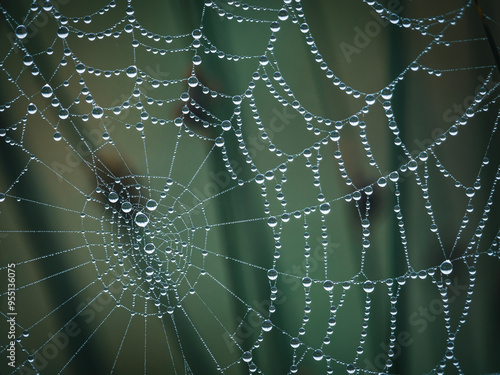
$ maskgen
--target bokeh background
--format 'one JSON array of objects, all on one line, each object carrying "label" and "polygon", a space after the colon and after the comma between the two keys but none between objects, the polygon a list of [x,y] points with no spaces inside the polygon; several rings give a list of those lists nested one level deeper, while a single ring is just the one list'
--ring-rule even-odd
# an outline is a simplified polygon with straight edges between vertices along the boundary
[{"label": "bokeh background", "polygon": [[[41,374],[238,374],[253,371],[269,374],[286,374],[297,363],[297,374],[392,373],[409,374],[438,373],[440,362],[446,374],[489,374],[499,372],[498,191],[490,195],[499,171],[498,96],[499,69],[475,4],[462,1],[383,1],[374,5],[411,21],[409,28],[386,21],[365,1],[251,1],[249,10],[240,2],[164,1],[134,1],[129,15],[126,2],[52,0],[29,12],[30,1],[2,1],[0,56],[1,65],[0,160],[0,190],[6,197],[0,204],[1,314],[6,314],[7,264],[17,263],[17,370],[7,367],[7,321],[2,317],[0,373]],[[122,258],[113,253],[118,242],[127,242],[127,226],[112,222],[111,212],[121,208],[105,200],[111,190],[130,198],[135,210],[153,196],[161,202],[157,212],[167,215],[170,206],[181,216],[157,234],[158,247],[187,245],[171,273],[175,284],[167,293],[169,301],[183,300],[157,308],[141,289],[122,288],[132,280],[145,289],[147,257]],[[419,177],[428,172],[427,186],[439,237],[429,229],[432,223],[414,174],[399,168],[410,160],[396,143],[381,98],[364,117],[366,138],[379,168],[371,166],[358,127],[351,127],[346,120],[366,107],[365,94],[378,93],[395,81],[391,102],[400,140],[414,159],[431,145],[435,155],[453,178],[443,176],[434,156],[418,164]],[[308,130],[303,113],[281,103],[260,78],[253,91],[254,103],[244,97],[239,116],[231,97],[244,94],[265,50],[302,107],[317,118],[344,122],[339,143],[318,144],[335,126],[311,121],[323,133]],[[292,18],[282,22],[270,51],[270,25],[281,6],[304,14],[320,58]],[[313,169],[305,164],[304,149],[313,149],[312,165],[317,164],[315,142],[323,156],[318,168],[322,192],[333,210],[322,218],[318,209],[305,216],[306,209],[319,206]],[[480,1],[493,40],[500,41],[500,6],[495,0]],[[299,210],[301,216],[270,229],[266,218],[284,213],[274,185],[282,182],[289,214]],[[188,91],[196,104],[180,101],[193,70],[200,83],[223,96],[204,93],[201,84]],[[192,32],[202,23],[201,65],[193,65]],[[466,188],[474,185],[481,165],[481,188],[475,190],[473,211],[466,214]],[[330,343],[322,345],[333,305],[339,306]],[[377,179],[399,169],[398,200],[394,182],[379,188]],[[370,246],[364,255],[361,219],[369,212]],[[273,169],[264,197],[255,175]],[[54,107],[39,91],[49,82],[59,102]],[[394,206],[400,204],[407,241],[406,252]],[[453,261],[453,272],[446,278],[437,268],[447,257]],[[20,23],[29,24],[27,38],[16,40],[15,29]],[[271,151],[274,146],[292,156],[284,173],[277,168],[288,159]],[[444,326],[447,318],[457,335],[452,349]],[[127,76],[125,68],[136,64],[142,84]],[[376,282],[368,303],[362,285],[366,279]],[[324,61],[345,86],[328,78],[320,63]],[[335,287],[331,294],[324,290],[325,268]],[[174,180],[165,198],[158,199],[168,176]],[[272,331],[261,330],[271,305]],[[288,100],[283,85],[270,78],[280,97]],[[435,283],[450,282],[444,301]],[[89,115],[96,104],[105,109],[101,119]],[[232,119],[230,132],[221,131],[220,119]],[[66,16],[69,36],[56,36]],[[276,284],[266,273],[275,266],[279,274]],[[321,346],[325,357],[316,362],[312,352]],[[135,266],[124,275],[118,259]],[[363,318],[368,304],[370,312],[364,340]],[[315,280],[310,290],[301,284],[306,275]],[[238,116],[246,149],[237,140]],[[223,134],[225,148],[214,147],[214,139]],[[251,105],[257,108],[263,127],[258,128]],[[60,120],[60,108],[69,108],[70,118]],[[289,342],[298,336],[302,344],[294,351]],[[391,308],[396,308],[395,328],[391,329]],[[30,102],[38,106],[35,114],[26,113]],[[127,100],[133,107],[112,112]],[[54,142],[55,124],[64,139]],[[465,230],[458,231],[465,214],[469,219]],[[250,364],[242,358],[246,351],[253,352]],[[389,357],[390,334],[397,336]],[[132,34],[124,31],[125,24],[136,25]],[[460,128],[456,137],[449,134],[453,124]],[[306,334],[298,335],[306,314]],[[87,67],[83,73],[76,72],[79,61]],[[172,122],[183,117],[182,131]],[[272,285],[279,289],[273,300],[270,296]],[[22,63],[28,53],[35,63]],[[144,121],[139,115],[146,110],[150,117]],[[373,186],[373,194],[366,195],[366,186]],[[352,193],[362,188],[359,201]],[[417,27],[432,24],[424,33]],[[165,314],[168,305],[174,308],[173,314]],[[352,185],[341,175],[344,168]],[[450,313],[442,311],[448,300]],[[432,50],[420,56],[432,42]],[[143,120],[145,130],[135,128]]]}]

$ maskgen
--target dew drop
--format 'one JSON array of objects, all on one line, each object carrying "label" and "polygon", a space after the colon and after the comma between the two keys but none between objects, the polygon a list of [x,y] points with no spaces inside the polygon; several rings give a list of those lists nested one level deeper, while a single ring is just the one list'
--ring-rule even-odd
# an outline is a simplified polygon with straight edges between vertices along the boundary
[{"label": "dew drop", "polygon": [[392,90],[389,88],[384,88],[381,93],[382,98],[386,100],[390,100],[391,99],[393,94],[392,95]]},{"label": "dew drop", "polygon": [[200,65],[202,61],[202,58],[198,55],[194,55],[192,59],[193,64],[196,65]]},{"label": "dew drop", "polygon": [[399,179],[399,175],[397,171],[394,171],[390,173],[389,177],[390,181],[395,182],[397,182]]},{"label": "dew drop", "polygon": [[367,293],[372,293],[374,290],[374,285],[372,281],[368,280],[364,282],[363,286],[363,290]]},{"label": "dew drop", "polygon": [[59,110],[58,115],[60,119],[64,119],[63,120],[68,118],[69,116],[69,111],[67,109],[63,108]]},{"label": "dew drop", "polygon": [[50,85],[47,84],[43,86],[41,90],[41,93],[44,98],[49,98],[53,95],[53,91]]},{"label": "dew drop", "polygon": [[248,362],[247,363],[252,361],[252,353],[249,351],[247,351],[243,353],[242,358],[244,362]]},{"label": "dew drop", "polygon": [[280,21],[286,21],[289,17],[288,11],[285,9],[283,8],[278,11],[278,17]]},{"label": "dew drop", "polygon": [[350,125],[355,126],[357,126],[359,124],[359,120],[358,116],[354,115],[350,117],[349,121]]},{"label": "dew drop", "polygon": [[126,74],[129,78],[133,78],[137,76],[137,69],[135,65],[131,65],[133,66],[129,66],[126,70]]},{"label": "dew drop", "polygon": [[305,277],[302,279],[302,283],[305,288],[309,288],[312,284],[312,279],[309,277]]},{"label": "dew drop", "polygon": [[330,133],[330,139],[335,142],[339,141],[340,139],[340,133],[336,130],[335,130]]},{"label": "dew drop", "polygon": [[440,268],[441,272],[445,275],[449,275],[453,270],[453,265],[451,261],[450,260],[446,260],[441,263]]},{"label": "dew drop", "polygon": [[64,39],[68,37],[69,33],[68,27],[62,26],[57,30],[57,36],[60,38]]},{"label": "dew drop", "polygon": [[326,291],[330,291],[333,290],[334,286],[334,283],[330,280],[326,280],[323,284],[323,286]]},{"label": "dew drop", "polygon": [[242,101],[242,100],[241,96],[237,95],[236,95],[232,97],[232,102],[236,105],[240,105]]},{"label": "dew drop", "polygon": [[55,132],[53,135],[53,139],[58,142],[62,139],[62,134],[59,132]]},{"label": "dew drop", "polygon": [[273,33],[279,32],[280,28],[279,22],[275,21],[273,21],[272,23],[271,21],[270,28]]},{"label": "dew drop", "polygon": [[1,193],[0,194],[0,202],[4,202],[5,200],[5,194]]},{"label": "dew drop", "polygon": [[196,85],[197,87],[199,82],[198,79],[194,76],[190,76],[188,79],[188,85],[192,88],[196,87]]},{"label": "dew drop", "polygon": [[119,199],[119,197],[117,193],[115,192],[111,192],[110,194],[109,192],[108,199],[110,203],[116,203]]},{"label": "dew drop", "polygon": [[267,222],[268,224],[271,228],[276,227],[276,226],[278,222],[276,218],[277,217],[272,216],[268,218]]},{"label": "dew drop", "polygon": [[146,275],[150,276],[153,275],[154,271],[152,267],[150,266],[148,266],[145,270]]},{"label": "dew drop", "polygon": [[278,275],[278,271],[277,273],[276,269],[269,269],[267,272],[268,279],[272,281],[277,279]]},{"label": "dew drop", "polygon": [[322,350],[320,349],[316,349],[315,351],[314,349],[313,356],[314,360],[319,361],[321,361],[322,360],[324,355]]},{"label": "dew drop", "polygon": [[97,106],[92,109],[92,116],[97,119],[99,119],[103,117],[104,112],[102,108]]},{"label": "dew drop", "polygon": [[299,339],[295,337],[290,340],[290,346],[295,349],[299,347],[300,345],[300,341]]},{"label": "dew drop", "polygon": [[152,243],[147,243],[144,248],[145,253],[149,255],[153,254],[154,253],[156,248],[154,244]]},{"label": "dew drop", "polygon": [[269,320],[267,319],[263,321],[262,325],[262,329],[266,332],[267,332],[271,331],[273,326],[272,327],[272,322]]},{"label": "dew drop", "polygon": [[32,103],[30,103],[27,108],[27,112],[32,115],[36,113],[37,109],[36,105]]},{"label": "dew drop", "polygon": [[148,200],[146,204],[146,208],[150,211],[153,211],[157,209],[158,204],[155,200],[151,199],[149,200]]},{"label": "dew drop", "polygon": [[231,122],[227,120],[223,120],[225,121],[222,121],[221,126],[224,131],[228,131],[231,130],[232,126]]},{"label": "dew drop", "polygon": [[309,32],[309,27],[307,23],[302,23],[300,26],[300,31],[305,34]]},{"label": "dew drop", "polygon": [[125,213],[127,213],[131,212],[132,208],[132,204],[129,202],[123,202],[121,206],[121,210]]},{"label": "dew drop", "polygon": [[27,35],[27,29],[24,25],[20,25],[16,28],[15,33],[17,38],[21,39],[25,39]]},{"label": "dew drop", "polygon": [[320,212],[324,215],[326,215],[330,213],[331,211],[331,207],[329,203],[324,203],[320,205]]},{"label": "dew drop", "polygon": [[269,62],[268,58],[266,57],[268,56],[263,55],[259,57],[259,64],[263,66],[267,65]]},{"label": "dew drop", "polygon": [[380,187],[385,187],[387,185],[387,181],[385,177],[380,177],[377,182],[377,185]]},{"label": "dew drop", "polygon": [[470,198],[472,198],[475,194],[474,188],[470,187],[466,189],[466,196]]},{"label": "dew drop", "polygon": [[418,163],[414,160],[410,160],[408,163],[408,169],[411,171],[415,171],[418,167]]},{"label": "dew drop", "polygon": [[149,222],[149,218],[143,213],[142,212],[138,212],[136,215],[134,220],[136,224],[140,227],[145,227],[147,226]]},{"label": "dew drop", "polygon": [[199,40],[201,38],[202,34],[201,30],[199,29],[195,29],[192,33],[192,35],[195,40]]},{"label": "dew drop", "polygon": [[365,100],[368,105],[373,105],[375,103],[375,99],[374,95],[370,94],[366,96]]},{"label": "dew drop", "polygon": [[220,137],[217,137],[215,140],[215,145],[218,147],[223,147],[225,143],[224,138]]}]

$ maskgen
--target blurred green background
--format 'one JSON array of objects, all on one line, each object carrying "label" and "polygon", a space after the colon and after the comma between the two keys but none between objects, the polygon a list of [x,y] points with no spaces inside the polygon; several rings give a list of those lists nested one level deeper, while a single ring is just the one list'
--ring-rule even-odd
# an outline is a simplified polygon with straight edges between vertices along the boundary
[{"label": "blurred green background", "polygon": [[[384,22],[371,7],[360,1],[291,3],[297,13],[303,11],[321,57],[347,88],[332,84],[292,17],[282,23],[271,53],[269,21],[276,20],[276,10],[249,9],[239,2],[215,2],[224,15],[198,1],[133,1],[134,16],[141,26],[128,33],[100,38],[99,32],[124,30],[127,4],[121,1],[99,14],[107,2],[52,1],[52,5],[68,19],[69,35],[64,41],[56,37],[59,20],[39,8],[24,20],[31,3],[2,1],[0,55],[2,59],[0,128],[8,129],[0,141],[0,192],[7,194],[0,207],[0,267],[2,312],[6,312],[6,264],[16,262],[18,334],[29,327],[29,334],[17,343],[17,373],[32,374],[34,365],[41,374],[176,374],[249,373],[241,354],[251,349],[258,373],[289,374],[292,363],[298,363],[298,375],[327,373],[327,360],[314,361],[312,351],[321,347],[334,373],[344,374],[353,362],[356,374],[384,372],[391,333],[397,337],[390,373],[411,374],[435,373],[448,348],[443,301],[430,275],[423,280],[415,273],[437,268],[449,256],[454,266],[448,294],[452,332],[466,318],[456,335],[454,353],[459,365],[447,359],[444,374],[484,374],[499,371],[498,191],[489,197],[498,169],[498,84],[500,76],[476,8],[470,3],[456,22],[449,24],[465,1],[392,1],[380,3],[402,17],[414,20],[410,29]],[[402,141],[413,158],[432,144],[436,158],[462,186],[443,176],[433,155],[416,169],[421,179],[427,168],[429,196],[440,237],[430,231],[431,219],[413,173],[400,172],[398,201],[394,182],[379,188],[375,181],[409,162],[408,156],[396,145],[380,100],[364,117],[366,137],[379,169],[370,165],[358,127],[343,125],[340,142],[323,143],[310,160],[318,168],[322,192],[333,208],[323,221],[318,209],[306,216],[306,208],[319,206],[314,174],[302,152],[324,138],[335,126],[311,121],[322,133],[307,130],[305,116],[276,99],[260,78],[252,94],[264,129],[258,129],[249,97],[243,100],[239,117],[230,97],[244,94],[265,50],[278,69],[305,111],[332,121],[343,121],[364,108],[367,93],[377,93],[399,77],[390,102]],[[121,220],[112,223],[111,212],[121,208],[106,201],[106,195],[114,189],[138,208],[152,197],[161,203],[154,216],[166,215],[174,224],[163,229],[157,221],[156,247],[188,245],[171,272],[176,283],[166,294],[175,311],[158,318],[154,299],[145,300],[147,257],[122,258],[113,253],[130,233]],[[200,84],[225,95],[206,95],[200,86],[190,89],[190,95],[205,111],[188,102],[193,118],[182,114],[184,104],[177,99],[186,91],[193,66],[192,32],[203,20],[202,63],[193,67]],[[366,295],[361,286],[365,279],[376,281],[362,354],[356,354],[362,335]],[[487,93],[456,135],[439,139],[462,115],[484,85]],[[288,213],[300,211],[300,216],[271,229],[266,223],[268,216],[280,217],[284,210],[274,185],[282,183]],[[495,39],[500,41],[498,1],[480,1]],[[39,94],[44,83],[49,82],[62,107],[70,109],[70,120],[58,120],[58,110]],[[485,156],[490,160],[481,171],[481,186],[473,198],[474,211],[467,214],[465,188],[473,185]],[[16,25],[31,22],[23,51],[12,44]],[[222,133],[219,120],[230,119],[235,130],[240,116],[244,151],[233,131]],[[261,323],[269,317],[270,289],[277,286],[271,332],[262,332]],[[339,306],[330,344],[322,346],[332,305]],[[363,257],[361,219],[369,213],[370,246]],[[471,306],[463,316],[472,264],[477,270]],[[95,102],[106,110],[104,119],[83,121]],[[407,242],[406,255],[394,206],[401,206]],[[290,340],[298,335],[305,314],[309,320],[297,351],[290,346]],[[447,24],[442,38],[450,45],[433,45],[431,52],[417,58]],[[275,177],[266,181],[266,197],[254,177],[271,169]],[[145,81],[139,85],[122,71],[135,64]],[[307,275],[315,281],[310,291],[310,313],[301,279]],[[142,111],[139,100],[149,115],[143,132],[134,129]],[[22,61],[29,52],[41,74],[34,76]],[[349,194],[372,184],[374,193],[356,200]],[[252,1],[251,6],[280,9],[281,2]],[[425,34],[414,27],[430,17],[436,17]],[[384,280],[406,276],[404,285],[388,287]],[[1,374],[13,373],[5,362],[6,346],[2,347]],[[279,274],[276,284],[268,280],[267,272],[274,264]],[[336,283],[331,296],[322,288],[325,278]],[[133,106],[116,115],[112,111],[126,100]],[[269,144],[292,156],[291,161],[270,151]],[[270,78],[279,95],[291,102],[282,86]],[[169,191],[160,199],[167,176],[174,180]],[[186,131],[180,130],[171,121],[183,116]],[[223,134],[225,149],[214,147],[214,139]],[[391,331],[391,308],[397,307],[395,330]],[[347,185],[338,166],[343,165],[353,185]],[[136,267],[124,275],[119,260]],[[468,226],[457,236],[464,214],[468,217]],[[2,319],[2,346],[6,344],[6,319]],[[82,75],[75,73],[78,61],[88,67]],[[267,22],[238,22],[238,15]],[[39,112],[29,116],[25,110],[32,102]],[[219,52],[204,53],[209,40]],[[54,142],[54,123],[64,140]],[[327,226],[326,246],[322,246],[322,225]],[[485,220],[483,213],[489,198],[493,202]],[[166,125],[152,123],[153,118],[170,120]],[[123,288],[132,279],[141,288]],[[345,93],[351,88],[361,93],[360,98]],[[88,87],[91,99],[81,94],[82,87]],[[473,233],[484,223],[480,239]],[[143,93],[138,97],[131,95],[135,87]],[[393,307],[388,290],[398,299]],[[341,287],[346,280],[352,284],[347,291]],[[179,216],[167,216],[171,206]],[[419,70],[408,68],[417,59]],[[33,366],[26,360],[34,352]],[[90,24],[78,17],[91,16]],[[79,38],[75,29],[88,33]],[[277,169],[286,162],[286,173]]]}]

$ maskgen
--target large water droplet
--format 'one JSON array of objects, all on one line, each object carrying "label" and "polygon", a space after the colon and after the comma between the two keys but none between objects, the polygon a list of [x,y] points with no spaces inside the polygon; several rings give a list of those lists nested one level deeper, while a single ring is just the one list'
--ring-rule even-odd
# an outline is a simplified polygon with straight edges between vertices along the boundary
[{"label": "large water droplet", "polygon": [[121,206],[121,210],[125,213],[129,213],[132,209],[132,204],[129,202],[123,202]]},{"label": "large water droplet", "polygon": [[357,115],[354,115],[350,117],[349,121],[350,125],[355,126],[357,126],[359,123],[359,119]]},{"label": "large water droplet", "polygon": [[283,8],[279,10],[278,15],[279,20],[284,21],[286,21],[288,19],[289,15],[287,10]]},{"label": "large water droplet", "polygon": [[373,105],[375,102],[375,97],[371,94],[370,94],[366,96],[365,100],[368,105]]},{"label": "large water droplet", "polygon": [[158,205],[158,204],[155,200],[151,199],[149,200],[148,200],[146,204],[146,208],[150,211],[153,211],[157,209]]},{"label": "large water droplet", "polygon": [[36,105],[32,103],[30,103],[27,108],[27,112],[32,115],[36,113],[37,109]]},{"label": "large water droplet", "polygon": [[263,184],[265,180],[264,175],[262,174],[257,174],[255,178],[255,181],[259,184]]},{"label": "large water droplet", "polygon": [[129,66],[126,70],[126,74],[129,78],[133,78],[137,76],[137,70],[136,66],[132,65],[133,66]]},{"label": "large water droplet", "polygon": [[63,120],[68,118],[69,116],[69,111],[67,109],[63,108],[59,110],[58,115],[60,119],[64,119]]},{"label": "large water droplet", "polygon": [[366,281],[365,281],[363,285],[363,289],[366,293],[370,293],[374,291],[374,283],[372,281],[368,280]]},{"label": "large water droplet", "polygon": [[102,108],[97,106],[92,109],[92,116],[97,119],[99,119],[103,117],[104,112]]},{"label": "large water droplet", "polygon": [[193,64],[196,65],[200,65],[202,61],[202,58],[198,55],[194,55],[192,59]]},{"label": "large water droplet", "polygon": [[313,352],[313,356],[314,360],[318,361],[322,360],[324,355],[322,350],[321,349],[317,349]]},{"label": "large water droplet", "polygon": [[269,217],[267,222],[269,226],[273,228],[274,226],[275,228],[278,222],[276,218],[277,217],[271,216],[273,217]]},{"label": "large water droplet", "polygon": [[377,181],[377,185],[380,187],[385,187],[387,184],[387,179],[384,177],[380,177]]},{"label": "large water droplet", "polygon": [[299,339],[295,337],[290,340],[290,343],[291,347],[295,349],[299,347],[300,345],[300,341]]},{"label": "large water droplet", "polygon": [[331,207],[329,203],[324,203],[320,205],[320,212],[324,215],[326,215],[330,213],[331,211]]},{"label": "large water droplet", "polygon": [[453,265],[451,261],[450,260],[446,260],[442,262],[439,268],[444,275],[449,275],[453,270]]},{"label": "large water droplet", "polygon": [[305,277],[302,279],[302,283],[304,287],[309,288],[312,284],[312,279],[309,277]]},{"label": "large water droplet", "polygon": [[17,37],[17,38],[22,39],[26,38],[27,34],[27,29],[24,25],[20,25],[16,28],[15,33]]},{"label": "large water droplet", "polygon": [[242,99],[240,95],[236,95],[232,97],[233,104],[238,105],[240,105],[242,101]]},{"label": "large water droplet", "polygon": [[145,227],[147,226],[149,222],[149,218],[143,213],[142,212],[138,212],[136,215],[134,220],[136,224],[140,227]]},{"label": "large water droplet", "polygon": [[188,79],[188,83],[189,87],[193,88],[197,86],[199,82],[197,78],[195,77],[197,76],[190,76]]},{"label": "large water droplet", "polygon": [[53,92],[53,91],[50,85],[47,84],[43,86],[41,90],[41,93],[44,98],[50,98],[52,96]]},{"label": "large water droplet", "polygon": [[259,61],[260,65],[264,66],[268,64],[269,62],[268,58],[266,57],[268,56],[263,55],[259,57]]},{"label": "large water droplet", "polygon": [[276,280],[278,276],[278,271],[277,273],[276,269],[270,269],[269,271],[268,269],[267,275],[269,280]]},{"label": "large water droplet", "polygon": [[53,139],[58,142],[62,139],[62,134],[59,132],[55,132],[53,135]]},{"label": "large water droplet", "polygon": [[271,331],[273,326],[271,321],[267,319],[263,321],[262,325],[262,329],[266,332],[267,332]]},{"label": "large water droplet", "polygon": [[280,30],[280,26],[278,22],[277,21],[273,21],[272,23],[271,21],[270,28],[273,33],[274,33],[278,32]]},{"label": "large water droplet", "polygon": [[149,266],[145,269],[145,273],[149,276],[153,275],[154,271],[154,269],[150,266]]},{"label": "large water droplet", "polygon": [[392,90],[389,88],[384,88],[381,93],[383,99],[388,100],[390,100],[392,97]]},{"label": "large water droplet", "polygon": [[352,364],[348,364],[346,368],[348,374],[354,374],[356,371],[356,367]]},{"label": "large water droplet", "polygon": [[231,122],[227,120],[223,120],[225,121],[222,121],[221,126],[224,131],[228,131],[231,130],[232,126]]},{"label": "large water droplet", "polygon": [[200,39],[202,35],[202,33],[200,29],[195,29],[192,33],[193,38],[196,40]]},{"label": "large water droplet", "polygon": [[330,139],[335,142],[336,142],[340,140],[340,134],[337,130],[333,130],[335,131],[332,131],[330,135]]},{"label": "large water droplet", "polygon": [[334,283],[330,280],[326,280],[323,285],[323,286],[326,291],[330,291],[333,290],[334,286]]},{"label": "large water droplet", "polygon": [[302,23],[300,26],[300,31],[303,33],[308,33],[309,31],[309,27],[307,23]]},{"label": "large water droplet", "polygon": [[119,197],[117,193],[115,192],[111,192],[110,194],[109,192],[108,199],[110,203],[116,203],[119,199]]},{"label": "large water droplet", "polygon": [[215,145],[218,147],[223,147],[225,143],[224,138],[220,137],[217,137],[215,140]]},{"label": "large water droplet", "polygon": [[154,253],[156,248],[154,244],[152,243],[147,243],[144,248],[145,253],[150,255]]},{"label": "large water droplet", "polygon": [[243,353],[242,358],[244,362],[248,362],[247,363],[252,361],[252,352],[248,351],[247,351]]},{"label": "large water droplet", "polygon": [[60,38],[64,39],[68,37],[69,33],[68,27],[62,26],[58,29],[57,34],[57,36]]}]

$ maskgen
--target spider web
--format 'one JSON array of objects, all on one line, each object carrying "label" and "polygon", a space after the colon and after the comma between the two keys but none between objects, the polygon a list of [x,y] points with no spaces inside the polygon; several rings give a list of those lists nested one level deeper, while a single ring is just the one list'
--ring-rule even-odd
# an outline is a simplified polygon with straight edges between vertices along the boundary
[{"label": "spider web", "polygon": [[[61,1],[3,5],[1,54],[2,104],[0,204],[1,208],[2,280],[16,268],[15,366],[2,362],[2,374],[135,373],[153,374],[242,373],[475,373],[500,370],[493,338],[499,331],[495,306],[499,244],[497,183],[500,179],[498,147],[498,70],[473,1],[402,4],[359,1],[340,6],[303,4],[299,1],[241,3],[210,1],[157,4],[114,1],[99,5]],[[494,5],[487,3],[484,20],[492,36],[498,34],[499,22],[492,17]],[[6,328],[8,285],[2,281],[2,312]],[[6,339],[1,354],[7,358],[10,344]],[[467,346],[476,331],[475,348]]]}]

